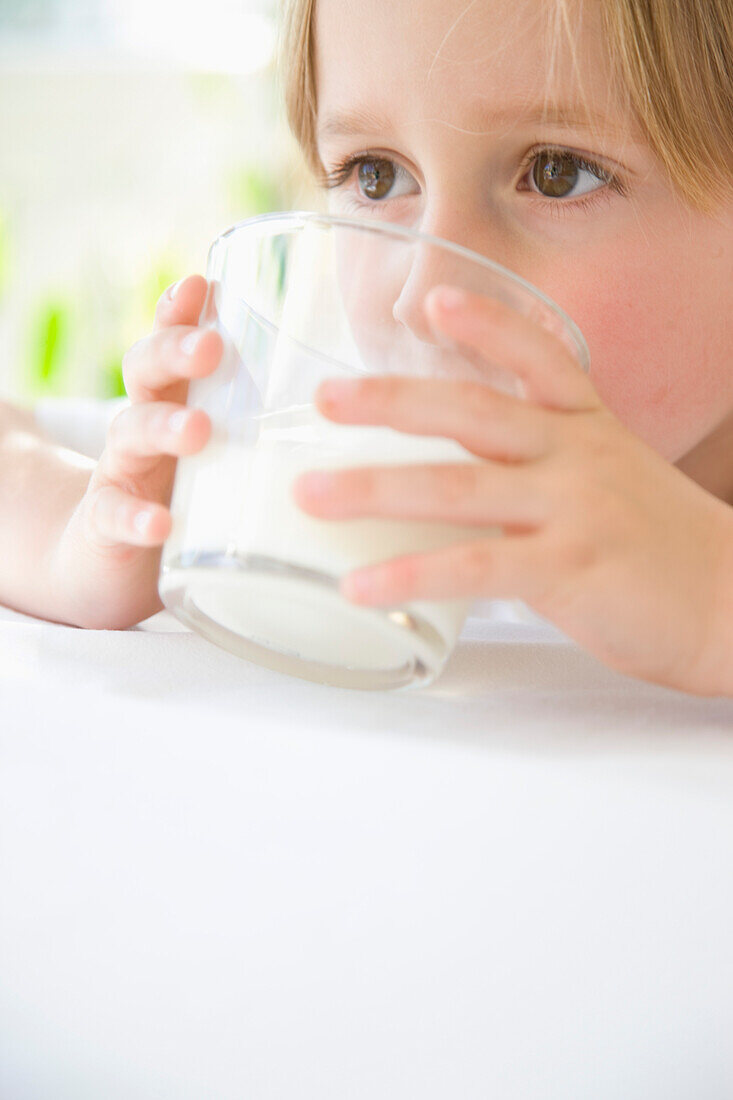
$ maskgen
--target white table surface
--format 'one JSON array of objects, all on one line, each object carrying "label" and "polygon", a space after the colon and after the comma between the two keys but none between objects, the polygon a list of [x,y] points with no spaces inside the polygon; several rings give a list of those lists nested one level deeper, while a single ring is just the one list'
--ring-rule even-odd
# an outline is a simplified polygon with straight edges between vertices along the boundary
[{"label": "white table surface", "polygon": [[353,692],[291,679],[224,653],[163,615],[127,632],[82,631],[5,612],[0,617],[0,1066],[0,1095],[8,1100],[300,1100],[591,1098],[595,1100],[731,1100],[733,1088],[733,701],[695,698],[627,679],[604,668],[548,625],[471,620],[443,677],[432,688],[402,693]]},{"label": "white table surface", "polygon": [[[345,691],[288,678],[220,651],[163,614],[127,632],[82,631],[0,610],[0,1098],[14,1100],[731,1100],[733,1086],[733,700],[694,698],[613,674],[547,624],[470,619],[448,669],[432,688],[396,694]],[[41,412],[61,440],[97,453],[115,404],[47,403]]]}]

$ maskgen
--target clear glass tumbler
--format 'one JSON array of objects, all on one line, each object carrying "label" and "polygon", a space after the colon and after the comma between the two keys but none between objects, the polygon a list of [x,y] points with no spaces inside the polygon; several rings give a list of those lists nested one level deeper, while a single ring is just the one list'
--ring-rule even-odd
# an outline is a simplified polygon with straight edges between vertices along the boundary
[{"label": "clear glass tumbler", "polygon": [[434,285],[449,284],[496,298],[559,335],[587,370],[589,354],[579,329],[553,302],[521,278],[483,257],[453,243],[384,223],[296,212],[262,216],[237,224],[212,243],[207,262],[208,291],[199,324],[216,328],[225,342],[221,363],[212,376],[190,384],[188,404],[205,409],[212,422],[211,440],[199,454],[179,459],[171,504],[173,528],[161,554],[160,595],[166,607],[209,640],[247,659],[305,679],[351,688],[392,689],[429,684],[441,672],[461,631],[471,600],[415,601],[388,608],[359,607],[339,594],[339,578],[353,569],[411,552],[423,552],[496,533],[496,528],[366,518],[331,520],[310,517],[295,504],[290,487],[304,470],[382,464],[482,462],[452,439],[404,434],[385,427],[339,425],[321,416],[314,407],[314,392],[322,379],[386,374],[473,379],[507,392],[519,392],[517,380],[498,365],[436,338],[422,311],[425,296]]}]

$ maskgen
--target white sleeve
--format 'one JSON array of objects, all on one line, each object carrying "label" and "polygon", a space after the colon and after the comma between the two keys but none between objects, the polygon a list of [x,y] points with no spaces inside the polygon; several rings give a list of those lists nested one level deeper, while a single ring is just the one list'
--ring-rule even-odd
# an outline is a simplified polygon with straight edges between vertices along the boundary
[{"label": "white sleeve", "polygon": [[39,400],[33,408],[36,424],[57,444],[77,451],[93,459],[98,459],[102,452],[109,425],[120,410],[130,404],[129,397],[108,399],[78,398],[47,398]]}]

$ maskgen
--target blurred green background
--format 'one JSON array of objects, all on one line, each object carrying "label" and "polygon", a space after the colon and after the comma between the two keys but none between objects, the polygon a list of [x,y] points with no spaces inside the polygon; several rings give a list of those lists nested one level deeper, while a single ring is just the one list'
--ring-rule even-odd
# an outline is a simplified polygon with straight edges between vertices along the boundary
[{"label": "blurred green background", "polygon": [[283,117],[274,67],[277,26],[276,0],[208,0],[206,5],[185,5],[167,0],[0,0],[0,398],[28,405],[41,396],[113,397],[122,394],[121,359],[127,348],[150,330],[158,297],[169,284],[189,273],[204,272],[209,243],[233,223],[266,210],[312,206],[317,201]]}]

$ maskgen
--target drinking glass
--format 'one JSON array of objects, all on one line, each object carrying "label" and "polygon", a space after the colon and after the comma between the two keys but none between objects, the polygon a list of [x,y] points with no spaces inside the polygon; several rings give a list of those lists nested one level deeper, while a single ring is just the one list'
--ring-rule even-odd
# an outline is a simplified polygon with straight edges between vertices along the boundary
[{"label": "drinking glass", "polygon": [[589,361],[585,341],[575,324],[544,294],[505,268],[456,244],[390,224],[304,212],[267,214],[235,225],[212,243],[207,260],[208,289],[199,324],[219,331],[225,347],[214,374],[189,384],[188,404],[205,410],[213,423],[210,441],[200,453],[178,459],[171,508],[173,527],[162,553],[159,587],[164,606],[207,639],[247,659],[302,678],[353,689],[395,689],[427,685],[440,674],[461,631],[471,599],[417,600],[387,607],[356,606],[339,594],[339,579],[353,569],[408,553],[424,552],[497,533],[497,528],[378,518],[322,519],[305,514],[293,501],[292,482],[305,470],[379,465],[481,463],[480,459],[449,438],[410,435],[383,426],[338,425],[317,413],[313,394],[321,380],[391,374],[475,380],[509,393],[520,393],[518,380],[498,364],[434,334],[422,307],[432,286],[449,283],[499,300],[561,337],[585,370]]}]

